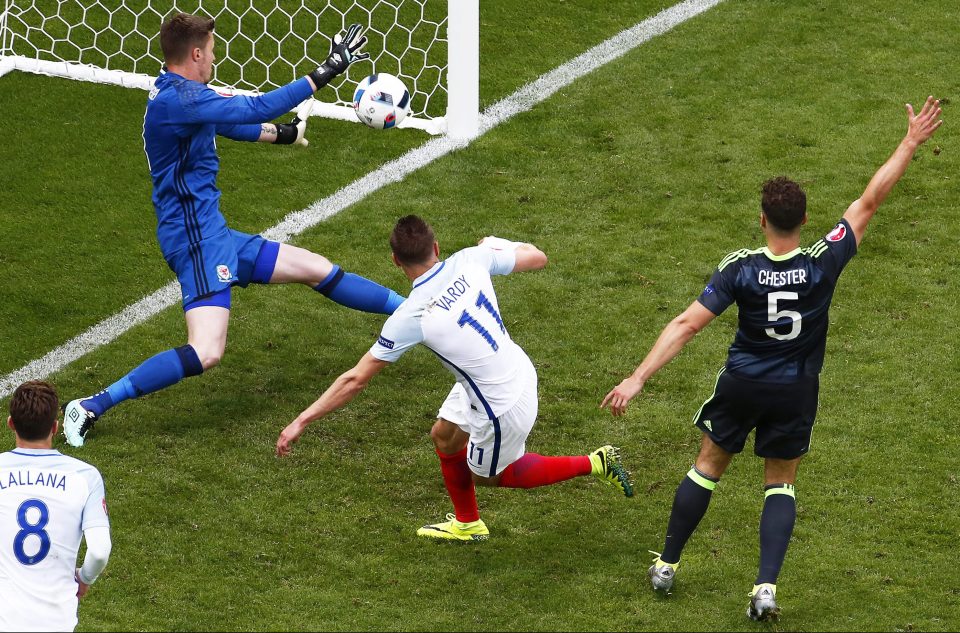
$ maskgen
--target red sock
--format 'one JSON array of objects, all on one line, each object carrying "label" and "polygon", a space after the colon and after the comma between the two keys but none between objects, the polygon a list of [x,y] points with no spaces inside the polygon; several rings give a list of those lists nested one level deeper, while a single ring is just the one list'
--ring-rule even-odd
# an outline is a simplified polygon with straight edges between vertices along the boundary
[{"label": "red sock", "polygon": [[456,517],[459,522],[467,523],[479,520],[479,513],[473,480],[467,462],[467,447],[454,454],[447,454],[437,451],[441,464],[441,470],[448,493],[453,503]]},{"label": "red sock", "polygon": [[592,466],[588,456],[543,456],[532,453],[528,453],[509,466],[501,473],[499,486],[511,488],[533,488],[552,484],[570,479],[574,477],[586,475],[592,473]]}]

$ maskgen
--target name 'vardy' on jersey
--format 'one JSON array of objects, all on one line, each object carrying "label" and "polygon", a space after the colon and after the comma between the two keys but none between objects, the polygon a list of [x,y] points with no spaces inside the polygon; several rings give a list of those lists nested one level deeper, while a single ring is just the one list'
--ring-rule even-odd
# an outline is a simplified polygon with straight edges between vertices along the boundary
[{"label": "name 'vardy' on jersey", "polygon": [[482,245],[465,249],[438,263],[416,280],[407,299],[385,323],[376,343],[369,352],[380,360],[395,362],[405,352],[418,344],[428,347],[463,386],[476,410],[494,418],[513,407],[521,396],[524,384],[517,377],[528,371],[533,371],[532,364],[524,352],[511,338],[504,324],[490,275],[506,275],[513,271],[516,256],[513,251],[499,251]]},{"label": "name 'vardy' on jersey", "polygon": [[720,263],[698,301],[717,316],[733,303],[738,305],[738,331],[729,351],[726,367],[735,375],[766,382],[787,383],[819,375],[822,368],[829,319],[828,312],[837,280],[844,267],[856,253],[857,247],[854,234],[844,219],[831,232],[806,249],[799,248],[782,255],[775,255],[766,247],[754,250],[742,249],[729,254]]},{"label": "name 'vardy' on jersey", "polygon": [[436,298],[436,305],[441,308],[448,311],[453,304],[459,299],[465,295],[467,289],[471,287],[464,274],[462,275],[448,287],[445,292]]}]

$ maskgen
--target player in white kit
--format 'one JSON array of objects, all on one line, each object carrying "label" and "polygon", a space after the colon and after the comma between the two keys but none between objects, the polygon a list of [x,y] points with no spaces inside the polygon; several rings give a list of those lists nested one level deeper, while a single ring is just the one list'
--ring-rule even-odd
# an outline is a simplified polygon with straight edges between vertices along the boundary
[{"label": "player in white kit", "polygon": [[547,255],[532,245],[487,237],[476,247],[463,249],[444,261],[439,260],[439,246],[430,225],[415,215],[399,219],[390,239],[394,262],[414,284],[409,296],[386,322],[376,343],[354,368],[340,376],[315,403],[302,412],[280,435],[275,452],[285,457],[310,423],[349,403],[379,371],[421,342],[436,355],[457,381],[441,408],[431,432],[445,482],[456,512],[444,522],[419,528],[419,536],[465,541],[484,540],[490,533],[479,516],[474,484],[514,488],[532,488],[591,474],[616,487],[628,497],[633,495],[632,484],[615,448],[607,445],[588,455],[551,457],[525,452],[525,442],[537,418],[537,373],[527,354],[508,336],[490,276],[541,269],[547,264]]},{"label": "player in white kit", "polygon": [[[58,430],[57,413],[59,409],[57,394],[51,384],[31,380],[17,388],[11,400],[8,425],[16,435],[16,449],[0,454],[0,631],[73,631],[77,624],[78,599],[83,597],[106,565],[112,547],[102,477],[94,466],[52,450],[52,439]],[[82,536],[86,539],[87,549],[82,568],[74,569]]]}]

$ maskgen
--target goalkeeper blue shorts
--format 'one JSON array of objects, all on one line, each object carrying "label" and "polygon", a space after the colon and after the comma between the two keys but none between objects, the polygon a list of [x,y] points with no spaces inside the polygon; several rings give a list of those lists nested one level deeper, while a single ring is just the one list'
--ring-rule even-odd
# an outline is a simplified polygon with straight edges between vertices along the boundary
[{"label": "goalkeeper blue shorts", "polygon": [[181,287],[184,311],[203,305],[213,305],[230,308],[230,288],[235,285],[245,287],[251,283],[269,283],[277,260],[280,243],[266,240],[260,236],[228,229],[215,236],[202,240],[167,256],[167,264],[176,274]]}]

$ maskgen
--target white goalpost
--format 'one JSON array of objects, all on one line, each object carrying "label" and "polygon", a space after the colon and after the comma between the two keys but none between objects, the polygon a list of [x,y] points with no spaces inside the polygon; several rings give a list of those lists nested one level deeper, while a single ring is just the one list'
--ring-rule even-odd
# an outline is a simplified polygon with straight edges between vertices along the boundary
[{"label": "white goalpost", "polygon": [[174,0],[0,0],[0,76],[13,70],[148,90],[163,66],[158,34],[162,21],[178,10],[215,17],[218,41],[217,60],[211,85],[238,94],[257,94],[276,88],[310,72],[328,55],[330,37],[355,21],[365,26],[371,59],[351,65],[349,71],[318,92],[312,115],[357,122],[352,106],[354,84],[372,72],[386,72],[401,77],[411,94],[411,114],[398,126],[418,128],[433,134],[445,133],[457,138],[473,138],[479,131],[479,0]]}]

